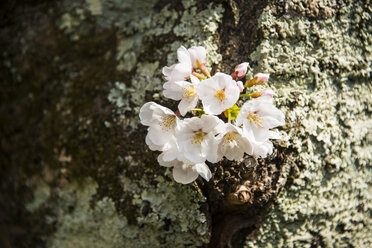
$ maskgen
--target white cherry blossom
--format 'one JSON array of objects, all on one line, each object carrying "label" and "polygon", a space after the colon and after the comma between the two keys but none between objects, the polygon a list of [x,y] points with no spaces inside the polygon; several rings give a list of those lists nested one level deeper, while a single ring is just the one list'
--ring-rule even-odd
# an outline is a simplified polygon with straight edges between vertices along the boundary
[{"label": "white cherry blossom", "polygon": [[202,73],[208,77],[210,77],[210,74],[206,66],[207,62],[207,57],[205,48],[200,46],[194,46],[190,48],[189,47],[188,52],[189,52],[192,64],[192,65],[194,69],[199,68]]},{"label": "white cherry blossom", "polygon": [[189,52],[188,51],[185,47],[181,46],[177,51],[177,56],[179,63],[173,65],[169,67],[164,67],[162,71],[167,81],[173,82],[176,81],[181,81],[189,78],[192,72],[192,64]]},{"label": "white cherry blossom", "polygon": [[284,114],[273,105],[273,99],[269,96],[261,96],[261,97],[251,100],[245,103],[241,108],[236,120],[236,125],[243,125],[243,130],[247,133],[251,132],[253,140],[259,142],[264,142],[270,138],[269,129],[275,127],[285,125]]},{"label": "white cherry blossom", "polygon": [[223,130],[217,137],[219,142],[218,149],[218,157],[221,158],[224,156],[228,159],[238,161],[244,156],[244,152],[251,155],[253,153],[253,149],[251,144],[247,137],[243,133],[242,129],[230,123],[223,124]]},{"label": "white cherry blossom", "polygon": [[219,115],[225,110],[233,106],[239,98],[240,92],[239,88],[236,83],[231,76],[223,73],[216,73],[214,76],[208,79],[201,81],[197,88],[197,92],[202,102],[204,110],[207,114]]},{"label": "white cherry blossom", "polygon": [[181,100],[179,103],[178,108],[182,116],[186,115],[185,114],[196,106],[199,99],[199,98],[195,90],[198,85],[200,81],[195,76],[191,75],[190,78],[192,83],[185,81],[168,82],[163,85],[164,90],[163,93],[165,97],[175,100]]},{"label": "white cherry blossom", "polygon": [[203,177],[205,180],[209,181],[212,175],[208,167],[204,162],[202,163],[198,163],[194,164],[188,161],[180,161],[176,159],[170,160],[169,159],[171,158],[166,156],[166,153],[162,152],[158,157],[158,161],[160,165],[167,167],[173,167],[173,177],[175,181],[179,183],[186,184],[193,182],[199,175]]},{"label": "white cherry blossom", "polygon": [[201,64],[202,65],[206,65],[207,61],[207,57],[205,48],[201,46],[192,46],[192,47],[188,49],[190,56],[193,68],[199,68]]},{"label": "white cherry blossom", "polygon": [[173,111],[167,108],[153,102],[148,102],[141,107],[139,116],[142,124],[149,127],[148,129],[148,133],[146,138],[146,142],[150,149],[157,150],[161,150],[166,149],[168,144],[174,137],[176,129],[180,120],[178,118]]},{"label": "white cherry blossom", "polygon": [[220,119],[214,116],[208,115],[202,115],[201,118],[195,117],[184,120],[180,126],[180,130],[176,132],[176,138],[178,146],[180,151],[186,159],[193,163],[202,163],[207,160],[211,162],[217,162],[217,141],[215,136],[219,131],[217,127],[223,123]]},{"label": "white cherry blossom", "polygon": [[253,131],[251,130],[244,132],[244,133],[250,140],[253,149],[252,156],[257,157],[266,158],[268,154],[269,155],[273,153],[273,145],[271,141],[268,139],[279,139],[281,138],[279,134],[277,132],[269,131],[267,133],[268,140],[266,140],[262,142],[257,142],[254,137]]}]

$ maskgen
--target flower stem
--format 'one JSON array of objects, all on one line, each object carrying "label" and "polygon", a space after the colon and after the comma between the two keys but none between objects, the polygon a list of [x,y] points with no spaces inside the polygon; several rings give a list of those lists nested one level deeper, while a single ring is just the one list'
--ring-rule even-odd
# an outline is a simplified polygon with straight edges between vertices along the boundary
[{"label": "flower stem", "polygon": [[228,110],[228,123],[231,123],[231,110]]},{"label": "flower stem", "polygon": [[195,109],[191,109],[191,111],[197,111],[202,112],[204,110],[201,108],[193,108]]},{"label": "flower stem", "polygon": [[244,97],[247,96],[251,97],[253,94],[254,93],[250,94],[240,94],[240,97]]}]

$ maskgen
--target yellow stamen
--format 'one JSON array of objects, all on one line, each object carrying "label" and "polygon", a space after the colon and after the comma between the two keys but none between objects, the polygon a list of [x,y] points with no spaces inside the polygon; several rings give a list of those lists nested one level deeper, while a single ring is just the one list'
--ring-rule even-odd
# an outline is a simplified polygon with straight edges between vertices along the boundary
[{"label": "yellow stamen", "polygon": [[165,115],[167,116],[163,116],[159,125],[161,126],[162,130],[166,132],[170,131],[170,130],[175,128],[176,124],[176,116],[174,115]]},{"label": "yellow stamen", "polygon": [[192,138],[192,144],[201,144],[201,142],[203,142],[205,134],[205,133],[200,130],[196,132],[195,133]]},{"label": "yellow stamen", "polygon": [[252,112],[249,112],[249,113],[247,117],[248,120],[253,123],[258,127],[256,128],[263,128],[263,118],[257,114]]},{"label": "yellow stamen", "polygon": [[226,100],[227,99],[225,93],[225,89],[221,90],[217,90],[217,92],[214,96],[222,102]]},{"label": "yellow stamen", "polygon": [[183,92],[184,92],[182,96],[184,98],[190,99],[196,95],[197,94],[194,89],[194,87],[192,84],[188,89],[186,88],[182,88]]},{"label": "yellow stamen", "polygon": [[234,141],[238,143],[238,138],[237,140],[238,133],[236,132],[230,132],[224,135],[225,140],[226,144],[228,141],[229,143],[234,142]]}]

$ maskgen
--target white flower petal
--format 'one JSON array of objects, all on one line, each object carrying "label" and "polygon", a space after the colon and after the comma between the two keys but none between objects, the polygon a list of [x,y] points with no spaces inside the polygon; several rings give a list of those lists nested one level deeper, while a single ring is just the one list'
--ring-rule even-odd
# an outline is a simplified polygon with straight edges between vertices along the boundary
[{"label": "white flower petal", "polygon": [[187,79],[191,75],[192,71],[192,65],[189,53],[185,47],[181,46],[177,51],[177,55],[179,63],[173,65],[169,67],[164,67],[162,71],[167,81],[173,82]]},{"label": "white flower petal", "polygon": [[189,47],[188,52],[189,52],[192,64],[192,65],[194,68],[198,68],[197,62],[198,60],[200,64],[206,64],[207,60],[206,51],[204,47],[200,46],[194,46],[190,48]]},{"label": "white flower petal", "polygon": [[240,92],[239,88],[236,83],[231,76],[223,73],[217,73],[212,77],[202,81],[198,86],[197,91],[203,105],[204,111],[209,114],[218,115],[222,113],[225,110],[233,106],[239,98]]},{"label": "white flower petal", "polygon": [[216,162],[216,156],[217,150],[215,142],[216,142],[215,136],[216,132],[215,129],[222,121],[218,118],[214,116],[206,115],[202,115],[202,118],[192,117],[194,118],[185,119],[176,134],[177,143],[178,143],[180,151],[184,156],[188,160],[195,164],[204,162],[208,159],[209,161]]},{"label": "white flower petal", "polygon": [[176,182],[184,184],[188,184],[196,180],[199,175],[195,170],[193,170],[191,166],[176,166],[174,167],[173,168],[173,177]]},{"label": "white flower petal", "polygon": [[273,150],[273,146],[272,142],[268,141],[263,142],[259,143],[258,143],[254,145],[253,153],[252,155],[256,157],[266,158],[268,156],[266,155],[272,154]]},{"label": "white flower petal", "polygon": [[224,155],[228,159],[237,161],[241,159],[244,155],[244,153],[251,154],[253,151],[252,146],[247,136],[245,136],[242,130],[238,127],[229,123],[225,123],[225,128],[217,138],[219,140],[218,151],[218,155],[221,159]]},{"label": "white flower petal", "polygon": [[156,126],[150,126],[148,130],[148,134],[147,135],[153,144],[160,146],[165,144],[171,140],[174,135],[174,132],[170,131],[171,132],[164,132],[160,127]]},{"label": "white flower petal", "polygon": [[184,148],[181,150],[183,153],[185,158],[193,163],[201,163],[206,161],[206,153],[204,147],[205,149],[205,145],[203,148],[200,144],[192,144],[193,140],[189,139],[188,140],[181,142],[180,145],[180,147]]},{"label": "white flower petal", "polygon": [[167,98],[175,100],[180,100],[182,99],[182,95],[183,91],[182,92],[182,87],[177,83],[178,81],[174,82],[166,82],[163,86],[164,90],[163,91],[163,95]]},{"label": "white flower petal", "polygon": [[147,103],[146,103],[141,107],[139,116],[141,121],[141,124],[148,126],[155,125],[161,121],[162,117],[166,116],[167,115],[174,115],[174,112],[167,108],[155,103],[156,102],[149,102]]},{"label": "white flower petal", "polygon": [[271,131],[269,131],[270,139],[281,139],[281,135],[277,132]]},{"label": "white flower petal", "polygon": [[157,145],[152,142],[149,137],[149,135],[146,135],[145,142],[152,151],[163,151],[165,145],[164,144],[162,145]]},{"label": "white flower petal", "polygon": [[175,63],[174,65],[173,65],[169,67],[165,66],[164,68],[163,66],[162,72],[166,79],[167,80],[169,81],[171,78],[172,71],[173,71],[176,65]]},{"label": "white flower petal", "polygon": [[[201,127],[203,131],[207,133],[214,131],[217,131],[215,130],[217,126],[222,124],[223,122],[222,120],[215,116],[211,115],[202,115],[200,119],[201,120],[201,124],[200,129]],[[212,133],[215,134],[217,133]]]},{"label": "white flower petal", "polygon": [[190,75],[190,79],[195,88],[197,87],[197,86],[200,82],[200,80],[196,77],[192,75]]},{"label": "white flower petal", "polygon": [[182,162],[175,159],[176,160],[168,160],[164,159],[165,154],[164,152],[160,154],[157,159],[158,163],[162,166],[167,167],[182,166],[183,163]]},{"label": "white flower petal", "polygon": [[179,81],[184,80],[188,78],[192,72],[192,68],[190,64],[180,63],[174,67],[174,69],[171,74],[171,78],[170,81]]},{"label": "white flower petal", "polygon": [[219,160],[219,158],[217,154],[218,145],[217,140],[211,132],[206,139],[204,147],[206,147],[206,158],[209,162],[213,163],[217,163]]},{"label": "white flower petal", "polygon": [[207,181],[209,181],[212,176],[212,174],[208,166],[204,163],[198,163],[200,164],[195,164],[194,167],[195,171],[202,177]]},{"label": "white flower petal", "polygon": [[179,62],[184,64],[188,64],[191,65],[191,60],[190,55],[187,49],[183,46],[182,45],[179,49],[178,47],[177,53],[177,57]]},{"label": "white flower petal", "polygon": [[237,81],[236,83],[238,87],[240,92],[243,92],[244,88],[244,86],[242,81]]},{"label": "white flower petal", "polygon": [[183,98],[180,102],[178,106],[178,108],[182,116],[186,115],[187,112],[196,107],[198,101],[198,97],[197,96],[195,97],[190,98],[192,99]]},{"label": "white flower petal", "polygon": [[236,125],[243,125],[243,129],[247,136],[255,142],[263,142],[273,137],[278,137],[271,135],[269,129],[272,128],[286,124],[285,123],[285,118],[283,113],[273,105],[273,99],[269,96],[261,96],[261,97],[251,100],[245,103],[241,108],[236,120]]}]

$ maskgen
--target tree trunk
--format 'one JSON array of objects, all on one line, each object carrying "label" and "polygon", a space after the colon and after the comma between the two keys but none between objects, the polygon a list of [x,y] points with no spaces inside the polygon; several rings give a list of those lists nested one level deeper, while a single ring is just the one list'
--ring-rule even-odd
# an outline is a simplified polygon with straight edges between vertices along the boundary
[{"label": "tree trunk", "polygon": [[[11,1],[0,3],[1,84],[0,223],[0,247],[14,247],[372,247],[372,96],[372,65],[371,4],[369,0],[270,0],[183,1],[151,0],[115,0]],[[269,88],[276,92],[275,103],[286,114],[286,125],[278,129],[284,139],[274,142],[274,153],[266,159],[256,159],[247,155],[239,162],[222,161],[216,164],[208,164],[214,177],[208,182],[199,179],[191,185],[175,184],[170,170],[157,164],[158,152],[151,152],[145,144],[146,128],[139,123],[139,109],[145,102],[154,101],[176,111],[177,103],[165,99],[161,93],[164,80],[160,69],[176,62],[176,49],[182,45],[188,48],[194,45],[204,46],[208,53],[208,66],[213,73],[220,71],[230,74],[240,62],[250,62],[247,79],[257,72],[271,73],[269,83],[254,89]]]}]

